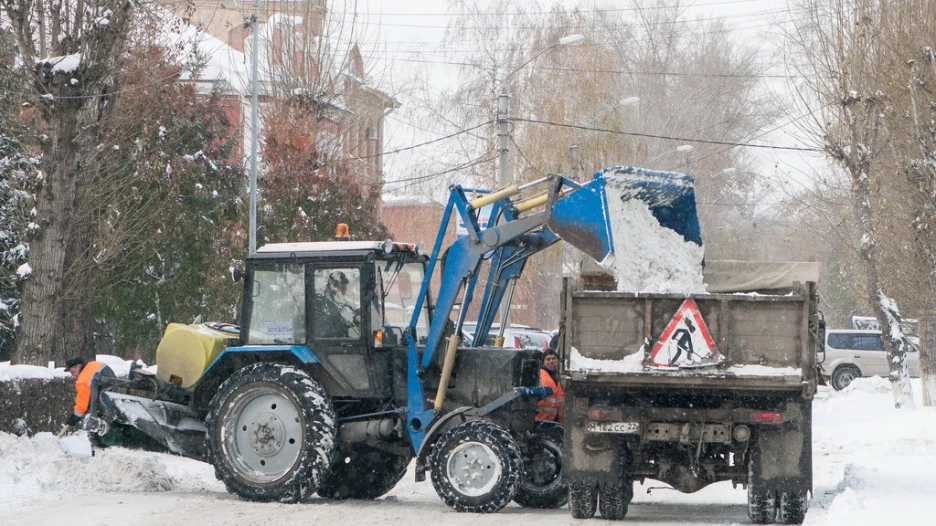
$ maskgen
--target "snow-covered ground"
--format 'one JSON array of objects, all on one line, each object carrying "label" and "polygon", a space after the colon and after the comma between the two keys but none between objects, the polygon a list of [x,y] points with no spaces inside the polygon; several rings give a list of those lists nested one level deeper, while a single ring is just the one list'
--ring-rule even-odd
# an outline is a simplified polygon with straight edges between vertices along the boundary
[{"label": "snow-covered ground", "polygon": [[[0,525],[111,525],[119,522],[134,525],[283,525],[350,524],[359,525],[412,523],[480,526],[503,525],[583,524],[572,518],[567,510],[527,510],[512,504],[497,514],[482,516],[452,512],[439,500],[429,482],[415,483],[411,471],[398,486],[385,497],[372,501],[328,501],[316,499],[298,505],[249,503],[225,492],[208,465],[174,456],[115,448],[96,451],[93,457],[85,434],[75,434],[59,439],[45,432],[29,438],[0,433]],[[843,393],[821,387],[814,408],[814,492],[805,524],[844,526],[921,526],[933,524],[936,490],[936,409],[921,407],[919,379],[914,381],[918,409],[895,410],[888,383],[880,378],[858,379]],[[626,521],[636,524],[671,525],[747,524],[745,492],[720,482],[692,495],[681,494],[654,480],[638,487]]]}]

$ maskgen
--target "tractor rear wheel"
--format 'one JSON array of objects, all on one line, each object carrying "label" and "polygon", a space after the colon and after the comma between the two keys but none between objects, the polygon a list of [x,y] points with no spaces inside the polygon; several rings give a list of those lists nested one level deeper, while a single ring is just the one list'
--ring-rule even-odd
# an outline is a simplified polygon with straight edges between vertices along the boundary
[{"label": "tractor rear wheel", "polygon": [[411,456],[398,455],[363,445],[353,445],[348,452],[340,452],[328,476],[317,492],[320,497],[334,499],[375,499],[389,492],[405,475]]},{"label": "tractor rear wheel", "polygon": [[568,502],[568,494],[562,476],[562,446],[564,429],[559,423],[540,421],[536,425],[527,440],[521,444],[524,467],[524,475],[513,501],[524,507],[546,509],[558,509]]},{"label": "tractor rear wheel", "polygon": [[490,513],[498,511],[508,504],[515,496],[522,477],[523,463],[519,447],[513,437],[503,428],[487,420],[473,420],[458,425],[445,431],[434,445],[430,460],[431,479],[436,492],[446,504],[457,511],[481,513]]},{"label": "tractor rear wheel", "polygon": [[248,500],[294,502],[314,492],[322,482],[331,466],[336,449],[336,432],[335,413],[330,400],[321,385],[304,372],[292,366],[272,363],[258,363],[239,370],[224,382],[210,403],[207,419],[206,452],[208,462],[214,466],[216,475],[230,491]]}]

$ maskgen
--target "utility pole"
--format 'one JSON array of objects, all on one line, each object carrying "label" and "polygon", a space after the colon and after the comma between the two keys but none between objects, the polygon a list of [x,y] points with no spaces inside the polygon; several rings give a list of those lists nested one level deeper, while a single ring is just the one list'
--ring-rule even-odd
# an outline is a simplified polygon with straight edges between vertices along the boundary
[{"label": "utility pole", "polygon": [[251,126],[252,130],[251,147],[249,218],[249,255],[256,254],[257,244],[257,171],[258,127],[258,63],[259,51],[258,24],[260,5],[260,0],[254,0],[254,10],[252,18],[253,41],[252,58],[252,68],[251,89],[252,93],[251,116]]},{"label": "utility pole", "polygon": [[498,97],[497,111],[498,137],[498,185],[502,187],[508,185],[509,171],[509,117],[508,106],[509,96],[506,92],[508,82],[511,77],[525,66],[555,47],[579,44],[586,39],[583,35],[573,34],[561,38],[555,43],[545,48],[511,71],[501,82],[501,93]]},{"label": "utility pole", "polygon": [[498,132],[498,149],[499,153],[498,160],[498,186],[502,187],[508,185],[509,163],[509,130],[508,107],[509,95],[502,93],[498,98],[497,116]]}]

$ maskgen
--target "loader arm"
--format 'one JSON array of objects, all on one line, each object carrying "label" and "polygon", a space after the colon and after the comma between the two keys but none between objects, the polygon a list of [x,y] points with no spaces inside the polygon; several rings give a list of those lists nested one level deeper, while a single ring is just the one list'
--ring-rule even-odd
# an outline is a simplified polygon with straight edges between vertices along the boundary
[{"label": "loader arm", "polygon": [[[427,406],[419,376],[431,363],[444,335],[451,314],[461,294],[461,308],[457,325],[460,326],[471,302],[482,262],[487,257],[494,257],[498,284],[487,284],[482,307],[487,311],[485,324],[490,327],[493,315],[503,298],[504,284],[521,272],[527,258],[560,239],[545,226],[558,205],[581,191],[584,186],[562,176],[551,176],[522,187],[513,186],[493,192],[467,189],[457,185],[451,187],[449,199],[441,221],[425,276],[414,306],[414,314],[407,332],[407,409],[410,436],[416,449],[420,447],[424,434],[438,413]],[[429,329],[424,342],[417,342],[415,328],[438,264],[439,268],[439,286],[434,307],[430,313]],[[590,235],[591,255],[600,261],[611,256],[612,250],[607,214],[603,212],[602,227],[585,233]],[[531,187],[545,183],[547,187],[546,193],[532,199],[535,203],[511,203],[510,198]],[[445,235],[456,213],[468,232],[444,248]],[[607,208],[604,201],[603,182],[596,180],[589,184],[599,188],[589,193],[591,206],[603,211]],[[485,205],[492,205],[492,215],[500,218],[496,224],[484,229],[480,226],[477,211]],[[544,203],[545,209],[520,216],[518,208],[525,211]],[[573,212],[565,211],[562,216],[581,218]],[[469,199],[468,192],[483,194],[475,199]],[[577,199],[568,203],[580,203]]]},{"label": "loader arm", "polygon": [[[481,303],[476,335],[486,335],[512,280],[522,274],[528,258],[560,240],[567,241],[606,267],[614,258],[607,188],[612,187],[615,199],[636,199],[646,202],[662,224],[685,235],[688,240],[696,241],[699,235],[691,176],[618,167],[596,173],[592,181],[582,184],[557,174],[521,186],[513,185],[495,191],[466,189],[458,185],[452,186],[406,335],[407,347],[407,412],[410,437],[416,450],[420,448],[425,433],[439,413],[428,405],[420,380],[423,371],[432,364],[435,352],[439,349],[453,310],[461,294],[461,305],[455,329],[460,329],[472,301],[482,262],[489,257],[491,265]],[[434,307],[430,309],[429,329],[424,342],[417,342],[415,328],[437,266],[439,265],[439,287]],[[445,235],[456,213],[464,224],[466,233],[444,248]],[[496,218],[493,225],[483,229],[479,221],[478,210],[491,204],[491,217]],[[527,199],[520,195],[538,186],[541,191]],[[675,210],[685,212],[674,220],[662,216]],[[470,200],[468,193],[482,195]]]}]

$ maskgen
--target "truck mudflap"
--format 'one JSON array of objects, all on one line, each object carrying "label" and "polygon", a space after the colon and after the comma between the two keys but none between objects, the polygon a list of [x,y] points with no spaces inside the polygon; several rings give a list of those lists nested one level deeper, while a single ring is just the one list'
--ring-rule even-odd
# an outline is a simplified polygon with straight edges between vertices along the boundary
[{"label": "truck mudflap", "polygon": [[187,406],[171,402],[155,400],[126,394],[111,392],[105,392],[100,395],[105,408],[105,418],[111,422],[133,427],[154,440],[173,453],[203,461],[206,429],[202,419],[198,414]]}]

